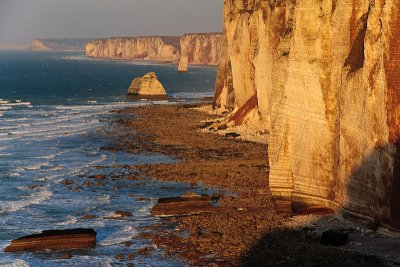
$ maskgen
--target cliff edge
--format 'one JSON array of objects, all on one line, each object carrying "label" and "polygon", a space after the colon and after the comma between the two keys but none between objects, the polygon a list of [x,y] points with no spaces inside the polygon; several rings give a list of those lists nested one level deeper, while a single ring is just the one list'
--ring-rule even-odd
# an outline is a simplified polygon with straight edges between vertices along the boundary
[{"label": "cliff edge", "polygon": [[223,37],[221,33],[195,33],[191,34],[187,34],[183,35],[180,41],[181,52],[181,56],[178,68],[178,71],[183,72],[187,71],[188,65],[192,64],[197,65],[213,65],[215,66],[219,64]]},{"label": "cliff edge", "polygon": [[87,43],[86,48],[86,56],[90,57],[101,58],[119,59],[140,60],[154,61],[171,62],[178,62],[180,55],[180,37],[176,36],[170,36],[166,37],[158,36],[151,36],[149,37],[137,37],[115,38],[109,38],[94,40]]},{"label": "cliff edge", "polygon": [[400,198],[396,195],[400,188],[400,53],[400,3],[395,1],[379,0],[314,1],[310,0],[284,1],[250,0],[246,1],[225,0],[224,5],[224,40],[215,93],[214,107],[230,111],[229,120],[236,125],[255,125],[270,132],[269,149],[269,162],[270,166],[269,185],[279,208],[300,209],[329,207],[360,218],[380,221],[384,226],[400,228]]}]

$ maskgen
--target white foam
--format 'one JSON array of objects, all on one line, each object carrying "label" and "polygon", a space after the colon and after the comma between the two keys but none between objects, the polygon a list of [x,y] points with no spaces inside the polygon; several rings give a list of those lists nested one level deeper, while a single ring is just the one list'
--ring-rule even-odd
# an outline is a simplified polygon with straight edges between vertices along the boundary
[{"label": "white foam", "polygon": [[137,234],[137,232],[135,228],[131,226],[125,226],[118,232],[109,236],[103,240],[99,242],[99,245],[104,246],[110,246],[120,244],[133,239]]},{"label": "white foam", "polygon": [[49,162],[42,162],[40,163],[39,163],[31,165],[24,167],[24,169],[28,171],[32,171],[41,169],[41,168],[49,165]]},{"label": "white foam", "polygon": [[110,202],[110,197],[111,199],[110,195],[103,195],[99,197],[99,201],[102,205],[109,204]]},{"label": "white foam", "polygon": [[6,104],[3,105],[7,106],[11,106],[9,107],[16,106],[29,106],[33,104],[30,102],[24,102],[20,101],[22,102],[10,103],[10,102]]},{"label": "white foam", "polygon": [[0,266],[5,267],[29,267],[30,265],[23,260],[21,259],[17,259],[12,261],[7,260],[3,262],[0,262]]},{"label": "white foam", "polygon": [[28,206],[33,205],[39,204],[43,202],[52,198],[53,194],[50,190],[46,189],[42,191],[35,192],[30,195],[25,199],[17,201],[6,201],[0,202],[0,213],[15,212],[24,208]]},{"label": "white foam", "polygon": [[74,216],[68,216],[67,220],[63,222],[57,223],[55,224],[59,226],[68,225],[72,225],[77,223],[78,222],[78,218]]}]

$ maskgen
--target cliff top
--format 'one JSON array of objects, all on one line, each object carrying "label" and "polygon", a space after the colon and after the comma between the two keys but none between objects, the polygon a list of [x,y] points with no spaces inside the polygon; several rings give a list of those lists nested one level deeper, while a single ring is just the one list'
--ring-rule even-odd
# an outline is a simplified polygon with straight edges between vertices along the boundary
[{"label": "cliff top", "polygon": [[161,38],[164,42],[166,44],[171,45],[176,47],[180,47],[180,36],[137,36],[133,37],[116,37],[102,38],[91,40],[91,42],[98,42],[106,40],[131,40],[147,38]]},{"label": "cliff top", "polygon": [[183,37],[187,36],[196,35],[203,35],[207,36],[218,35],[222,35],[222,33],[218,32],[214,32],[210,33],[187,33],[183,35]]}]

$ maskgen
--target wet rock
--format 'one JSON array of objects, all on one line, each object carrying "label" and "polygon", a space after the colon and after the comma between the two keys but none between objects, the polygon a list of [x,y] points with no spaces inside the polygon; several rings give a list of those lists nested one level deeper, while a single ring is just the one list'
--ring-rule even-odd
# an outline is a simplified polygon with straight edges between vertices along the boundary
[{"label": "wet rock", "polygon": [[204,212],[209,212],[214,209],[211,203],[211,197],[207,195],[201,195],[191,194],[189,195],[184,195],[180,197],[164,198],[159,199],[157,205],[153,207],[151,213],[155,216],[170,216],[185,215],[198,214]]},{"label": "wet rock", "polygon": [[125,256],[122,254],[118,254],[114,256],[115,259],[119,261],[124,261],[125,260]]},{"label": "wet rock", "polygon": [[90,220],[95,219],[98,217],[94,215],[85,215],[81,217],[80,218],[80,219],[85,220]]},{"label": "wet rock", "polygon": [[60,255],[59,259],[63,260],[67,259],[71,259],[72,257],[72,255],[68,253],[66,253],[61,255]]},{"label": "wet rock", "polygon": [[129,241],[125,241],[127,242],[124,242],[124,245],[127,247],[129,247],[133,245],[133,242]]},{"label": "wet rock", "polygon": [[84,181],[83,184],[84,185],[88,187],[88,188],[92,188],[94,185],[95,184],[88,181]]},{"label": "wet rock", "polygon": [[74,181],[67,179],[64,180],[60,183],[64,185],[69,185],[74,184]]},{"label": "wet rock", "polygon": [[132,213],[131,212],[123,211],[117,211],[115,212],[116,216],[123,217],[132,217]]},{"label": "wet rock", "polygon": [[225,136],[225,137],[230,138],[235,138],[240,137],[240,134],[239,134],[235,132],[228,132],[230,133],[226,133]]},{"label": "wet rock", "polygon": [[106,178],[106,176],[101,174],[98,174],[94,176],[94,179],[99,180],[105,180]]},{"label": "wet rock", "polygon": [[322,233],[321,239],[320,241],[322,245],[329,246],[341,246],[346,244],[348,240],[348,233],[344,233],[336,230],[329,230]]},{"label": "wet rock", "polygon": [[104,217],[104,219],[121,220],[123,220],[129,217],[132,217],[132,213],[131,212],[123,211],[116,211],[114,216],[110,217]]},{"label": "wet rock", "polygon": [[151,253],[154,249],[155,248],[149,247],[146,247],[142,248],[138,250],[139,254],[144,255],[142,256],[146,255],[150,255]]},{"label": "wet rock", "polygon": [[58,230],[48,230],[41,233],[27,236],[19,238],[20,239],[13,240],[9,246],[5,248],[4,252],[42,251],[46,251],[48,250],[53,251],[74,250],[89,249],[93,248],[96,244],[96,232],[92,229],[80,229]]},{"label": "wet rock", "polygon": [[33,186],[29,186],[28,189],[31,190],[36,190],[41,188],[43,186],[39,185],[31,185]]}]

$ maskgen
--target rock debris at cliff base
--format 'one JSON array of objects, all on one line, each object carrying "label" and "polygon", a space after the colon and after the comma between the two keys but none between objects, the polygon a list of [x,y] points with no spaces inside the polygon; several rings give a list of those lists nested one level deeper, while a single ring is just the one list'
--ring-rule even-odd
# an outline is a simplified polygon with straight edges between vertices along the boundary
[{"label": "rock debris at cliff base", "polygon": [[[222,136],[200,133],[198,130],[204,120],[216,119],[215,115],[206,114],[186,105],[170,106],[158,105],[121,110],[116,112],[127,115],[136,115],[139,119],[120,119],[114,123],[118,144],[112,149],[128,151],[135,153],[160,153],[174,156],[183,162],[168,164],[151,164],[131,166],[144,176],[166,181],[180,181],[194,184],[198,183],[221,188],[220,212],[168,218],[162,221],[166,224],[179,224],[171,230],[154,229],[139,234],[143,237],[151,238],[156,245],[165,249],[168,253],[177,254],[194,264],[203,263],[215,263],[221,266],[230,266],[236,264],[247,266],[293,266],[300,263],[312,266],[335,266],[339,265],[352,266],[384,266],[387,262],[392,263],[394,258],[400,263],[400,250],[392,248],[397,246],[392,239],[372,237],[379,236],[376,232],[356,225],[343,223],[331,216],[298,216],[292,218],[276,212],[271,193],[268,186],[268,154],[267,145],[228,139]],[[331,228],[349,232],[351,237],[345,248],[327,247],[320,245],[318,237],[324,231]],[[169,121],[163,120],[167,116]]]}]

